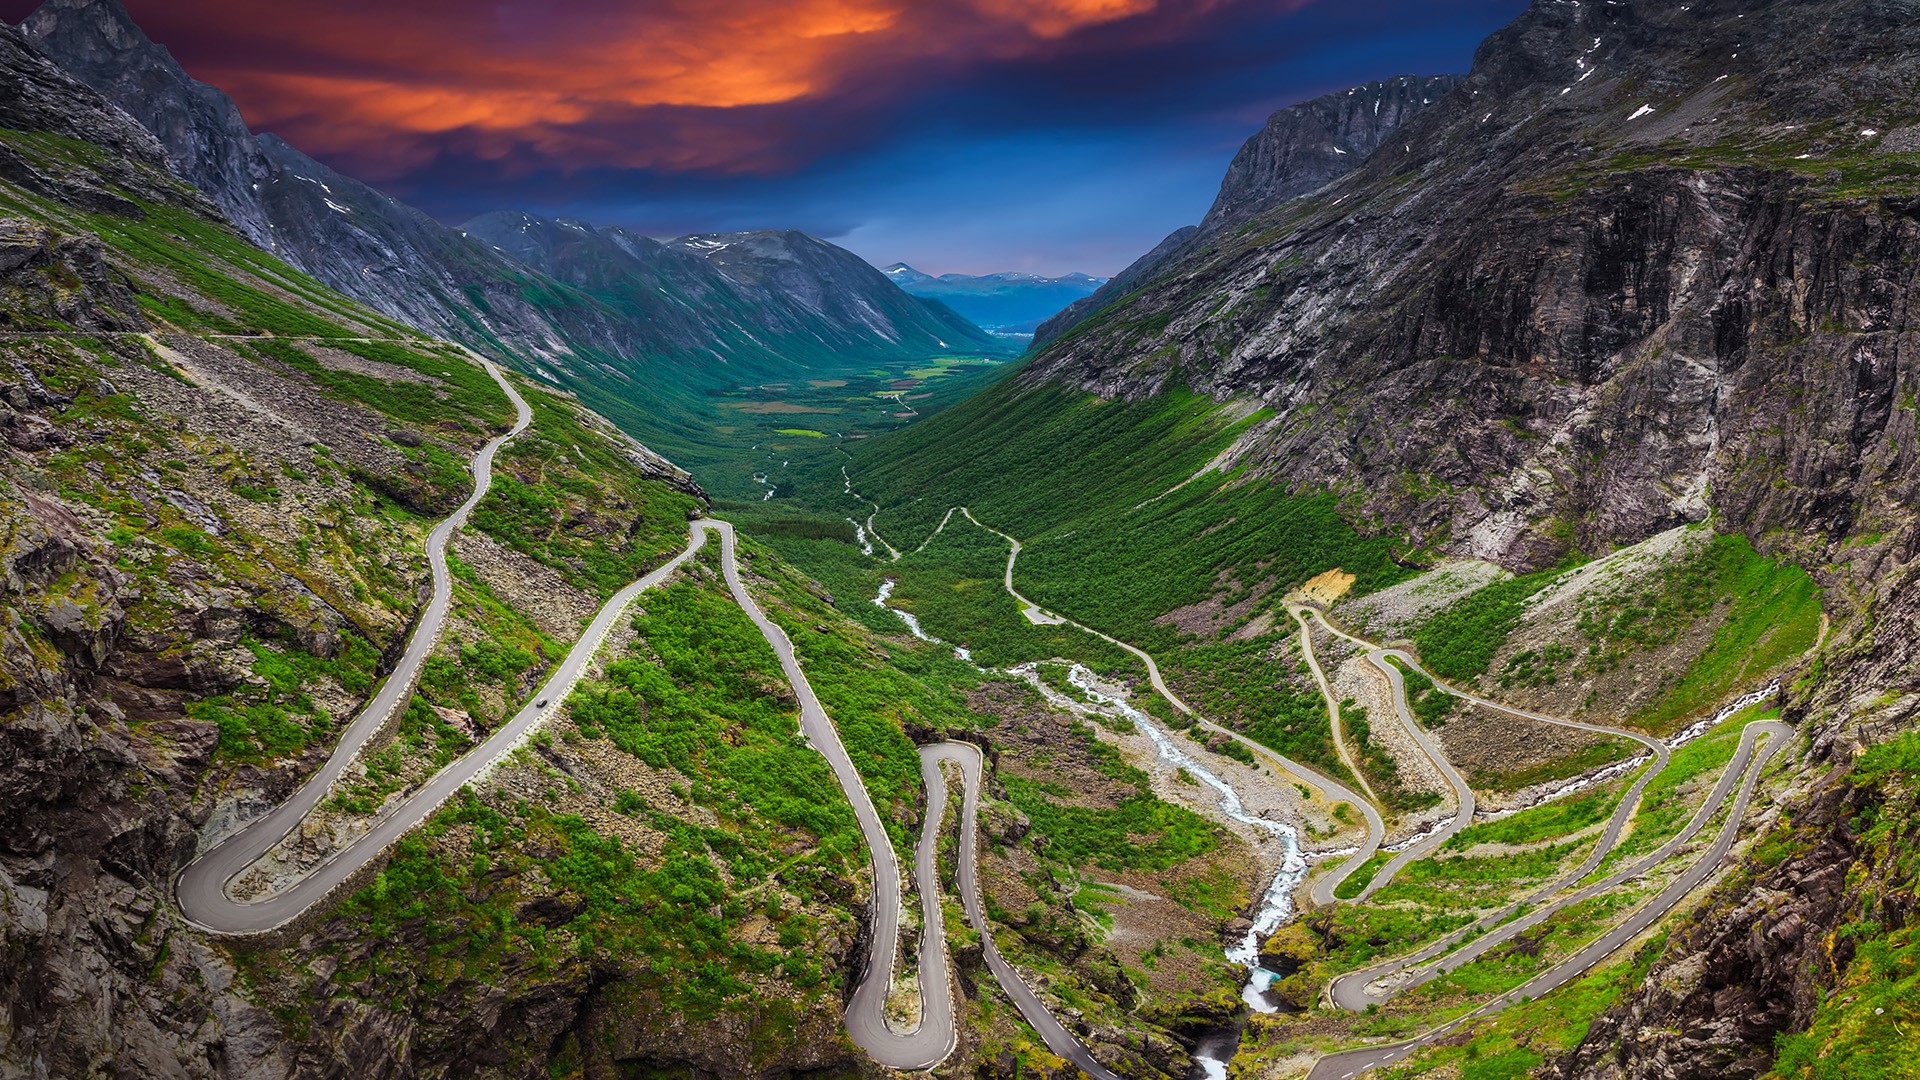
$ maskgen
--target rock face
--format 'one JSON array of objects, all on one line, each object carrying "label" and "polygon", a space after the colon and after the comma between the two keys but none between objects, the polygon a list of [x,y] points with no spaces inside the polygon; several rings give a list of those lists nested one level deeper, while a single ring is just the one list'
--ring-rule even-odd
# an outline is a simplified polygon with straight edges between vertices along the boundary
[{"label": "rock face", "polygon": [[144,214],[122,191],[161,204],[211,208],[204,196],[180,183],[163,180],[165,151],[153,137],[96,92],[67,76],[36,50],[17,28],[0,25],[0,82],[9,92],[0,98],[0,127],[19,132],[46,132],[91,145],[100,151],[60,156],[27,154],[9,145],[0,145],[0,178],[37,194],[93,211],[133,218]]},{"label": "rock face", "polygon": [[[1248,228],[1203,235],[1129,299],[1038,356],[1027,376],[1132,399],[1154,394],[1178,379],[1217,398],[1258,401],[1277,415],[1241,447],[1239,461],[1280,484],[1347,491],[1361,514],[1405,524],[1414,541],[1520,565],[1556,558],[1570,546],[1599,551],[1707,515],[1709,496],[1755,531],[1792,526],[1837,538],[1880,502],[1906,504],[1913,485],[1897,449],[1910,441],[1911,422],[1895,406],[1916,236],[1906,158],[1877,153],[1872,99],[1836,88],[1830,71],[1847,69],[1879,87],[1908,77],[1910,21],[1881,29],[1875,3],[1539,5],[1483,46],[1471,77],[1343,180],[1250,219]],[[1800,63],[1807,38],[1833,43],[1816,72]],[[1729,150],[1746,131],[1766,149]]]},{"label": "rock face", "polygon": [[1232,161],[1214,203],[1199,227],[1204,234],[1228,227],[1320,187],[1348,173],[1378,149],[1389,135],[1458,86],[1464,76],[1445,75],[1429,77],[1407,76],[1367,84],[1279,110],[1270,117],[1262,131],[1248,139]]},{"label": "rock face", "polygon": [[1262,131],[1248,139],[1231,163],[1215,201],[1200,225],[1177,230],[1089,297],[1076,302],[1040,325],[1035,338],[1040,345],[1062,334],[1096,310],[1145,283],[1188,251],[1197,237],[1240,224],[1261,212],[1314,190],[1355,169],[1391,134],[1414,116],[1440,100],[1464,79],[1461,75],[1405,76],[1371,83],[1284,108],[1271,115]]},{"label": "rock face", "polygon": [[141,331],[147,327],[127,284],[105,263],[104,246],[95,236],[64,236],[24,218],[0,218],[0,328],[21,329],[31,326],[99,331]]},{"label": "rock face", "polygon": [[1622,1007],[1600,1017],[1577,1052],[1556,1063],[1554,1075],[1565,1080],[1617,1080],[1678,1077],[1750,1078],[1768,1072],[1776,1035],[1805,1028],[1836,971],[1836,962],[1850,958],[1851,947],[1830,937],[1862,898],[1847,886],[1848,870],[1863,854],[1846,821],[1862,794],[1841,782],[1796,808],[1810,848],[1763,876],[1737,895],[1721,895],[1715,918],[1684,928],[1640,993]]},{"label": "rock face", "polygon": [[56,0],[35,11],[19,28],[42,52],[57,59],[63,69],[116,102],[159,140],[175,173],[213,199],[256,245],[274,248],[270,221],[258,196],[259,186],[272,178],[272,166],[261,153],[234,102],[223,92],[192,79],[165,49],[149,40],[115,0]]}]

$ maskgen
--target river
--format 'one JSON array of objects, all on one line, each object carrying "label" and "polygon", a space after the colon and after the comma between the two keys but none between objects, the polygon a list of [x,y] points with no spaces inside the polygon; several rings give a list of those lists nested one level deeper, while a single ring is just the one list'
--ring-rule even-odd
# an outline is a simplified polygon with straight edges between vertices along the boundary
[{"label": "river", "polygon": [[[1129,701],[1121,691],[1105,689],[1091,670],[1080,664],[1071,665],[1067,681],[1103,710],[1125,718],[1152,741],[1162,762],[1182,770],[1216,793],[1218,810],[1228,818],[1267,833],[1282,845],[1281,865],[1264,894],[1247,931],[1224,951],[1227,959],[1249,973],[1240,995],[1250,1011],[1269,1014],[1281,1011],[1270,991],[1277,974],[1259,965],[1260,941],[1290,920],[1295,911],[1293,896],[1310,867],[1300,847],[1298,831],[1290,824],[1250,813],[1234,787],[1179,746],[1173,735]],[[1237,1028],[1201,1039],[1193,1054],[1199,1077],[1209,1080],[1225,1080],[1228,1062],[1238,1047]],[[1024,664],[1007,671],[1035,686],[1055,705],[1079,712],[1086,708],[1047,684],[1039,675],[1037,665]],[[915,638],[932,643],[944,643],[926,632],[914,615],[888,604],[896,582],[887,578],[871,602],[888,609],[905,624]],[[955,645],[955,654],[972,663],[971,653]]]}]

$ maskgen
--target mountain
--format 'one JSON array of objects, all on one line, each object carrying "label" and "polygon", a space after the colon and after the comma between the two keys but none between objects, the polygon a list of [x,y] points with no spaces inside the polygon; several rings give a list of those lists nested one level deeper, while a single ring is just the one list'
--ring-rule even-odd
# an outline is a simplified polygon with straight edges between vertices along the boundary
[{"label": "mountain", "polygon": [[898,286],[905,288],[937,280],[934,276],[925,274],[904,263],[896,263],[881,269],[883,273]]},{"label": "mountain", "polygon": [[[1445,1069],[1498,1050],[1501,1067],[1563,1077],[1898,1075],[1913,1045],[1879,1021],[1875,956],[1910,955],[1915,913],[1903,892],[1920,832],[1908,800],[1917,777],[1913,673],[1920,619],[1920,491],[1910,310],[1920,295],[1920,23],[1913,4],[1886,0],[1641,0],[1588,4],[1540,1],[1481,46],[1466,80],[1416,113],[1350,171],[1281,203],[1222,199],[1224,225],[1199,232],[1036,350],[1024,368],[976,398],[858,449],[848,470],[892,544],[911,551],[954,504],[1021,538],[1021,591],[1036,603],[1159,653],[1182,695],[1260,720],[1241,700],[1265,677],[1215,672],[1259,644],[1258,600],[1338,570],[1385,605],[1422,594],[1389,584],[1410,578],[1436,593],[1388,620],[1381,638],[1410,636],[1437,671],[1543,712],[1670,732],[1750,693],[1796,728],[1734,841],[1704,867],[1715,875],[1649,943],[1618,953],[1617,971],[1543,1000],[1570,1031],[1551,1036],[1527,1007],[1418,1059]],[[1276,956],[1301,975],[1307,1005],[1367,923],[1343,910],[1309,916]],[[1260,1062],[1291,1053],[1298,1030],[1281,1024],[1245,1044]],[[1505,582],[1482,589],[1455,576],[1470,570]]]},{"label": "mountain", "polygon": [[897,285],[913,295],[940,300],[971,321],[995,333],[1016,337],[1028,335],[1042,322],[1075,301],[1087,297],[1106,283],[1106,279],[1076,273],[1054,278],[1011,271],[977,276],[957,274],[926,275],[901,262],[884,268],[882,272]]},{"label": "mountain", "polygon": [[[935,858],[943,796],[927,792],[917,733],[993,731],[1004,747],[946,746],[969,771],[969,806],[1000,761],[1052,775],[990,804],[986,900],[965,894],[974,933],[995,934],[983,912],[1019,909],[1061,956],[1088,941],[1061,862],[1028,883],[1052,836],[1095,840],[1191,894],[1167,903],[1196,941],[1216,938],[1247,894],[1248,845],[1156,793],[1077,717],[912,636],[878,606],[831,594],[763,543],[763,534],[854,555],[852,525],[760,515],[735,538],[687,474],[554,385],[374,311],[250,242],[134,119],[0,25],[0,642],[0,1077],[238,1077],[859,1076],[876,1073],[852,1032],[848,988],[879,987],[869,1017],[885,1026],[887,887],[870,869],[896,840]],[[642,283],[694,298],[789,296],[758,325],[822,327],[837,303],[868,337],[966,331],[951,312],[907,297],[849,254],[796,233],[704,238],[673,247],[583,224],[497,215],[484,226],[571,303],[635,306]],[[966,1007],[946,1013],[991,1044],[912,1042],[953,1059],[952,1073],[1014,1074],[1040,1055],[1009,1009],[980,1024]],[[822,382],[887,414],[929,405],[916,371],[961,359],[938,356]],[[955,967],[979,994],[985,954],[1032,1016],[1049,1007],[971,934],[954,942]],[[1231,991],[1217,962],[1196,991],[1178,970],[1143,1005],[1170,1017]],[[1131,1074],[1184,1076],[1189,1057],[1161,1019]],[[284,154],[287,177],[358,215],[359,192]],[[826,407],[744,398],[784,426]],[[1061,826],[1030,823],[1066,798],[1078,816]],[[945,956],[938,930],[911,923],[906,936]],[[862,598],[883,587],[870,566],[855,571]]]},{"label": "mountain", "polygon": [[1427,77],[1405,76],[1370,83],[1284,108],[1272,114],[1261,131],[1248,139],[1231,162],[1214,202],[1199,226],[1179,229],[1093,294],[1078,301],[1038,327],[1035,341],[1043,343],[1062,334],[1089,314],[1170,266],[1178,255],[1211,234],[1236,226],[1265,210],[1315,190],[1358,167],[1409,119],[1446,97],[1464,78],[1456,74]]},{"label": "mountain", "polygon": [[[730,280],[761,295],[783,297],[798,309],[789,325],[795,332],[804,330],[801,319],[826,320],[829,325],[872,336],[897,347],[933,352],[1000,348],[977,328],[942,303],[911,297],[872,266],[848,251],[793,230],[693,235],[668,241],[668,249],[703,260]],[[773,331],[783,318],[769,310],[764,325]],[[834,345],[829,336],[821,336],[823,343]]]},{"label": "mountain", "polygon": [[417,329],[496,351],[579,392],[630,430],[699,465],[724,452],[703,435],[715,425],[705,392],[719,384],[868,369],[872,361],[921,358],[947,352],[1004,352],[1006,347],[941,306],[908,298],[877,273],[855,269],[853,256],[797,234],[782,242],[795,253],[787,273],[728,274],[718,262],[703,268],[685,247],[656,252],[652,241],[611,229],[593,251],[557,248],[545,253],[512,241],[512,221],[487,217],[464,231],[446,227],[427,215],[320,163],[273,135],[252,136],[229,96],[192,78],[133,22],[117,0],[47,0],[20,28],[38,49],[131,114],[159,139],[176,174],[205,192],[250,239],[329,286]]}]

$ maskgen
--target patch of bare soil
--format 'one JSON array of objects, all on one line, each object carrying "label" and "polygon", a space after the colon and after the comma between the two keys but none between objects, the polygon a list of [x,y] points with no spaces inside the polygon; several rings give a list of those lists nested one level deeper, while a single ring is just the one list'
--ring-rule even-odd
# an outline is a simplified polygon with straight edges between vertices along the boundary
[{"label": "patch of bare soil", "polygon": [[[348,351],[315,342],[301,342],[299,347],[328,369],[363,375],[389,382],[405,382],[436,386],[445,385],[442,380],[407,367],[368,359]],[[449,365],[463,362],[448,360]]]},{"label": "patch of bare soil", "polygon": [[1476,789],[1498,790],[1516,787],[1516,781],[1535,782],[1552,777],[1569,776],[1585,771],[1596,749],[1615,746],[1625,752],[1625,742],[1608,736],[1525,719],[1510,714],[1464,704],[1434,733],[1448,758]]},{"label": "patch of bare soil", "polygon": [[1310,579],[1301,586],[1299,592],[1301,596],[1310,601],[1325,606],[1331,606],[1345,596],[1357,579],[1356,575],[1337,568],[1322,573]]},{"label": "patch of bare soil", "polygon": [[1269,595],[1276,585],[1275,579],[1268,578],[1249,588],[1240,585],[1229,571],[1222,571],[1215,581],[1217,591],[1205,600],[1174,609],[1156,619],[1157,623],[1176,626],[1185,633],[1205,639],[1213,639],[1246,622],[1256,607]]},{"label": "patch of bare soil", "polygon": [[1481,587],[1509,576],[1505,570],[1492,563],[1469,560],[1449,563],[1390,588],[1342,603],[1332,611],[1334,615],[1370,639],[1382,641],[1404,639],[1434,614]]}]

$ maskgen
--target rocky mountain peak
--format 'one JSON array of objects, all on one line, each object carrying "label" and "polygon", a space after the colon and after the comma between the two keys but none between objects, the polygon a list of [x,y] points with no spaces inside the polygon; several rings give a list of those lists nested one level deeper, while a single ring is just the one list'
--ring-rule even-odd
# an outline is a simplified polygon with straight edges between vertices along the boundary
[{"label": "rocky mountain peak", "polygon": [[250,132],[236,104],[224,92],[193,79],[165,48],[149,39],[117,0],[48,0],[21,24],[21,31],[33,45],[69,73],[106,95],[161,141],[176,174],[206,193],[251,240],[270,250],[278,249],[268,218],[258,201],[258,186],[269,178],[273,169]]},{"label": "rocky mountain peak", "polygon": [[1424,77],[1410,75],[1370,83],[1281,109],[1270,116],[1262,131],[1247,140],[1230,165],[1215,202],[1200,226],[1203,232],[1221,228],[1317,188],[1349,172],[1381,145],[1385,138],[1413,116],[1445,97],[1464,80],[1459,74]]},{"label": "rocky mountain peak", "polygon": [[1033,341],[1039,346],[1059,336],[1102,307],[1145,284],[1210,235],[1250,219],[1349,174],[1368,161],[1388,136],[1418,115],[1443,102],[1467,77],[1458,75],[1408,76],[1369,83],[1286,107],[1272,114],[1263,129],[1247,140],[1231,163],[1215,201],[1200,225],[1181,227],[1090,294],[1039,325]]}]

